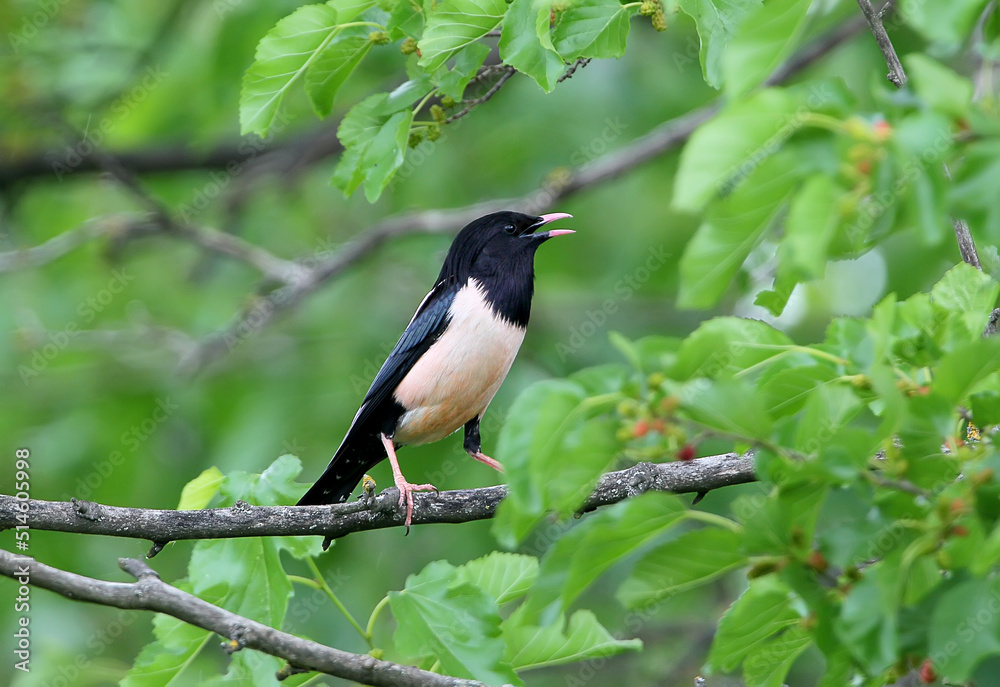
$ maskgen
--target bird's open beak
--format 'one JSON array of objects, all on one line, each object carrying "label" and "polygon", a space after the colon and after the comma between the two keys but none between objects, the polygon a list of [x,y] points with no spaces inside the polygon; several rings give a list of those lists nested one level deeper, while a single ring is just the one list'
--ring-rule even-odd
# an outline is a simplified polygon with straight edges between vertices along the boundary
[{"label": "bird's open beak", "polygon": [[[533,229],[538,228],[555,221],[572,217],[572,215],[565,213],[551,213],[540,216],[540,221],[533,226]],[[547,239],[557,236],[575,233],[575,231],[566,229],[554,229],[546,232],[537,232],[532,235],[542,239]]]}]

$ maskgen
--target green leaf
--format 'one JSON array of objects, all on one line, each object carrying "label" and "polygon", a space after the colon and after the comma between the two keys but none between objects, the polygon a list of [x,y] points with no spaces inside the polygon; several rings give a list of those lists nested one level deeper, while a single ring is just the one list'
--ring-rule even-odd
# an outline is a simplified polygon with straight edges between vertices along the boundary
[{"label": "green leaf", "polygon": [[565,69],[564,61],[554,49],[550,32],[550,14],[553,0],[513,0],[504,19],[499,46],[502,61],[534,79],[545,92],[550,92]]},{"label": "green leaf", "polygon": [[771,417],[777,418],[798,412],[809,398],[810,392],[818,386],[829,382],[838,376],[836,370],[831,366],[823,364],[807,364],[763,373],[758,388],[763,397],[765,409]]},{"label": "green leaf", "polygon": [[946,273],[942,279],[932,288],[931,297],[935,304],[950,311],[952,315],[960,316],[968,331],[970,341],[980,336],[1000,291],[1000,284],[996,283],[987,275],[973,267],[964,263],[960,263]]},{"label": "green leaf", "polygon": [[370,27],[353,27],[340,31],[333,41],[320,50],[315,60],[306,73],[305,88],[315,111],[322,118],[330,114],[337,92],[346,80],[357,67],[374,45],[368,38]]},{"label": "green leaf", "polygon": [[728,104],[718,114],[696,130],[682,151],[679,169],[676,174],[673,207],[680,211],[697,214],[713,197],[722,194],[758,170],[757,176],[766,176],[758,171],[763,160],[773,154],[794,131],[793,119],[800,102],[787,91],[772,88],[763,90],[744,100]]},{"label": "green leaf", "polygon": [[588,587],[610,566],[678,522],[687,511],[686,505],[676,496],[659,493],[649,493],[637,498],[627,500],[590,516],[557,541],[543,558],[539,577],[525,602],[523,622],[529,623],[551,624]]},{"label": "green leaf", "polygon": [[353,107],[342,122],[338,130],[338,137],[345,146],[345,150],[334,176],[334,182],[348,195],[352,194],[363,182],[367,199],[373,203],[382,192],[404,160],[413,113],[408,107],[421,96],[418,88],[415,92],[405,84],[392,94],[379,94],[371,96]]},{"label": "green leaf", "polygon": [[733,603],[720,620],[708,658],[709,665],[723,671],[732,671],[752,652],[763,645],[768,638],[796,624],[800,618],[798,613],[793,609],[791,591],[771,575],[751,580],[748,589]]},{"label": "green leaf", "polygon": [[822,278],[829,258],[827,251],[838,224],[837,204],[842,191],[828,174],[818,174],[809,178],[790,203],[788,215],[785,221],[785,231],[779,253],[783,268],[786,265],[807,279]]},{"label": "green leaf", "polygon": [[791,155],[781,154],[767,160],[729,196],[713,204],[708,210],[705,221],[685,249],[680,261],[681,283],[678,305],[683,308],[707,308],[715,305],[730,287],[750,252],[758,245],[798,183],[800,178],[794,168],[794,160]]},{"label": "green leaf", "polygon": [[475,76],[490,52],[490,48],[484,44],[476,43],[456,55],[454,67],[433,79],[433,83],[437,86],[441,94],[452,97],[455,101],[461,101],[466,87],[471,79]]},{"label": "green leaf", "polygon": [[469,562],[457,568],[457,579],[476,586],[487,592],[500,605],[524,596],[528,591],[538,575],[538,559],[530,556],[496,551],[488,555]]},{"label": "green leaf", "polygon": [[841,385],[824,385],[816,388],[811,392],[796,425],[794,447],[807,456],[815,456],[833,440],[836,436],[860,410],[862,403],[851,388]]},{"label": "green leaf", "polygon": [[205,470],[197,477],[186,484],[183,488],[177,510],[199,510],[205,508],[218,492],[220,486],[224,479],[223,474],[214,466]]},{"label": "green leaf", "polygon": [[747,656],[744,662],[743,671],[746,687],[782,687],[789,670],[799,655],[812,645],[813,639],[809,632],[797,627],[788,630],[776,637],[764,642]]},{"label": "green leaf", "polygon": [[545,380],[526,389],[514,403],[501,431],[497,452],[507,469],[509,494],[499,507],[492,529],[495,536],[507,546],[516,546],[550,511],[564,517],[571,516],[589,495],[600,476],[614,459],[618,446],[615,436],[618,424],[610,418],[593,416],[609,408],[617,401],[617,395],[591,400],[580,385],[564,380]]},{"label": "green leaf", "polygon": [[647,554],[640,560],[629,577],[619,590],[617,597],[627,608],[633,609],[654,605],[682,591],[707,583],[747,563],[747,558],[740,551],[740,536],[731,530],[719,529],[699,529],[684,534],[658,547]]},{"label": "green leaf", "polygon": [[912,53],[904,57],[907,72],[912,80],[914,90],[931,108],[945,114],[960,118],[967,115],[972,99],[974,89],[971,81],[923,54]]},{"label": "green leaf", "polygon": [[987,3],[987,0],[949,0],[949,2],[920,2],[904,3],[900,8],[903,16],[907,23],[925,36],[928,40],[951,47],[956,47],[967,39]]},{"label": "green leaf", "polygon": [[981,427],[985,427],[989,425],[1000,423],[1000,393],[989,390],[972,394],[970,400],[971,410],[975,423]]},{"label": "green leaf", "polygon": [[555,51],[567,61],[582,57],[601,58],[619,58],[624,52],[629,30],[630,19],[637,11],[637,7],[626,7],[618,0],[575,0],[560,14],[557,22],[552,31],[552,41]]},{"label": "green leaf", "polygon": [[883,561],[867,568],[862,579],[854,584],[843,603],[840,616],[835,625],[837,635],[856,660],[870,672],[879,673],[896,661],[899,648],[898,601],[904,580],[894,573],[898,572],[898,565],[889,566]]},{"label": "green leaf", "polygon": [[579,610],[570,617],[567,628],[564,618],[560,617],[553,623],[543,627],[515,624],[519,614],[515,614],[504,626],[504,638],[508,646],[507,659],[516,670],[528,670],[614,655],[627,651],[638,651],[643,647],[640,639],[622,640],[614,638],[599,622],[590,610]]},{"label": "green leaf", "polygon": [[503,0],[445,0],[433,8],[430,12],[423,35],[418,44],[421,52],[420,65],[430,72],[437,70],[460,51],[473,43],[498,26],[507,10],[507,3]]},{"label": "green leaf", "polygon": [[500,619],[495,601],[482,589],[466,582],[459,582],[457,570],[445,561],[429,563],[420,574],[409,576],[402,591],[389,593],[389,602],[398,626],[393,637],[397,648],[405,654],[417,657],[431,656],[440,661],[442,670],[450,676],[476,679],[490,684],[521,683],[508,663],[504,661],[505,645],[501,638]]},{"label": "green leaf", "polygon": [[[743,551],[750,555],[771,555],[797,552],[801,553],[812,539],[818,517],[830,488],[815,478],[797,483],[783,484],[765,499],[748,496],[740,497],[734,507],[744,528]],[[757,452],[759,464],[761,452]]]},{"label": "green leaf", "polygon": [[305,5],[281,20],[262,38],[257,47],[254,62],[244,75],[240,99],[241,134],[255,133],[266,136],[283,98],[293,83],[303,76],[329,42],[333,39],[337,25],[337,12],[328,5]]},{"label": "green leaf", "polygon": [[963,683],[969,679],[978,664],[988,657],[1000,655],[1000,615],[997,611],[1000,597],[1000,581],[993,579],[971,579],[957,584],[938,598],[929,625],[929,655],[948,656],[947,661],[935,666],[941,678],[956,683]]},{"label": "green leaf", "polygon": [[761,6],[761,0],[680,0],[678,4],[681,10],[690,15],[695,21],[700,41],[700,60],[705,80],[713,88],[721,88],[723,81],[723,56],[731,40],[744,19],[752,12]]},{"label": "green leaf", "polygon": [[763,321],[736,317],[717,317],[703,323],[683,341],[670,375],[677,380],[685,380],[697,377],[717,378],[731,375],[748,369],[785,352],[794,343],[783,333]]},{"label": "green leaf", "polygon": [[765,409],[760,395],[744,380],[724,379],[713,381],[702,379],[694,379],[684,384],[679,393],[682,408],[686,415],[696,422],[708,428],[742,439],[769,439],[772,422]]},{"label": "green leaf", "polygon": [[966,400],[967,395],[983,380],[1000,370],[1000,336],[977,340],[970,344],[956,349],[942,357],[936,369],[933,390],[956,405]]},{"label": "green leaf", "polygon": [[[161,687],[170,683],[179,676],[189,663],[213,637],[213,633],[162,613],[153,616],[153,630],[154,640],[144,647],[136,658],[134,664],[119,684],[123,687]],[[185,591],[190,591],[186,583],[182,582],[173,585]]]},{"label": "green leaf", "polygon": [[805,19],[811,0],[772,0],[764,6],[756,8],[740,25],[737,33],[723,54],[722,65],[727,96],[733,98],[743,94],[760,84],[780,65],[796,46],[805,26]]}]

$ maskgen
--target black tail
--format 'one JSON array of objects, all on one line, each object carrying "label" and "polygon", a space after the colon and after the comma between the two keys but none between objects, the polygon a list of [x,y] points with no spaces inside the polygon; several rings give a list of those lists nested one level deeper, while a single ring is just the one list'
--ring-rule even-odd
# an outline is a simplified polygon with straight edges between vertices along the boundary
[{"label": "black tail", "polygon": [[375,437],[356,436],[353,427],[320,477],[300,500],[297,505],[321,505],[346,501],[366,472],[386,457],[382,446]]}]

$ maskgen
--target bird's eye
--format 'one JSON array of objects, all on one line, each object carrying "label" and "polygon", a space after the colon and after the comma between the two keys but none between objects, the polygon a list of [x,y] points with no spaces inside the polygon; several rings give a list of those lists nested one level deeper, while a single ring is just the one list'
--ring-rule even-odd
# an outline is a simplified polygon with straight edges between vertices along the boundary
[{"label": "bird's eye", "polygon": [[505,232],[509,234],[514,234],[516,230],[516,227],[512,224],[506,224],[504,227]]}]

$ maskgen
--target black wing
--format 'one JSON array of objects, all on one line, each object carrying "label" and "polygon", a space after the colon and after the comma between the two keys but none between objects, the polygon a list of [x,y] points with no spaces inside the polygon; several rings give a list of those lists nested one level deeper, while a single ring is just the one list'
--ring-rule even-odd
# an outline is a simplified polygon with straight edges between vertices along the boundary
[{"label": "black wing", "polygon": [[425,297],[402,335],[373,381],[356,418],[353,424],[366,424],[366,412],[382,406],[385,401],[391,398],[394,391],[419,358],[437,341],[446,328],[450,319],[449,310],[459,289],[458,285],[450,281],[444,281],[438,283]]},{"label": "black wing", "polygon": [[343,501],[348,497],[366,471],[386,457],[382,446],[377,437],[392,412],[391,402],[395,389],[418,360],[443,333],[450,319],[449,310],[460,286],[448,279],[438,283],[426,296],[375,378],[342,443],[321,476],[300,501],[298,505],[311,505]]}]

